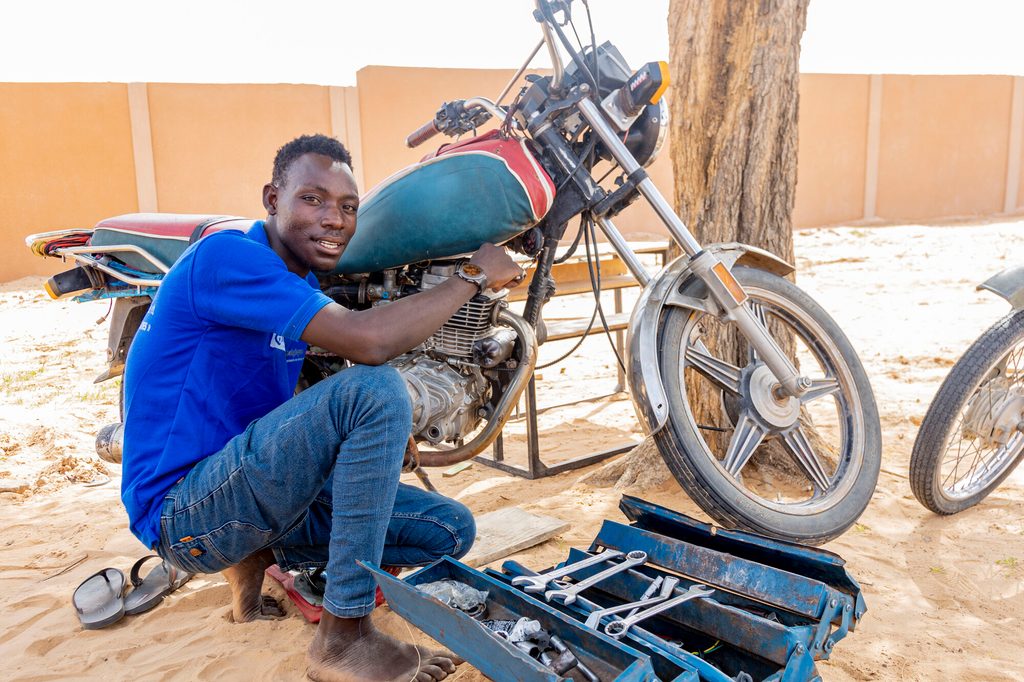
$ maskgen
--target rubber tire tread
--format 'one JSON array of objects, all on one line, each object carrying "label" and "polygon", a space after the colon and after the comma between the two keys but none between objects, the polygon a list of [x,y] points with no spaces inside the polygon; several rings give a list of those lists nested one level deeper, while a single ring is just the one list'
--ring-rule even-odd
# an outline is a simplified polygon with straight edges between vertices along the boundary
[{"label": "rubber tire tread", "polygon": [[[853,525],[869,504],[876,485],[881,463],[881,432],[877,409],[869,380],[854,349],[836,322],[810,296],[786,279],[764,271],[745,267],[735,267],[732,272],[745,288],[749,283],[783,294],[812,317],[828,332],[853,375],[855,384],[860,395],[865,427],[864,461],[857,486],[849,494],[854,511],[841,519],[832,519],[826,524],[813,531],[794,532],[769,523],[767,513],[758,517],[738,510],[692,462],[684,443],[688,438],[680,436],[674,425],[671,407],[669,421],[654,437],[663,459],[683,489],[700,508],[723,527],[741,529],[787,541],[810,545],[819,545],[840,536]],[[666,316],[662,317],[659,327],[658,351],[662,378],[668,390],[671,379],[666,380],[666,353],[677,353],[676,349],[665,347]],[[678,314],[682,320],[677,323],[684,327],[689,312],[681,308],[670,308],[665,315]],[[704,451],[695,449],[700,457],[705,457]]]},{"label": "rubber tire tread", "polygon": [[936,514],[949,515],[957,513],[977,504],[992,492],[1015,469],[1016,464],[1010,466],[986,487],[971,497],[956,501],[944,498],[939,491],[940,467],[945,445],[969,397],[974,394],[985,374],[999,358],[1024,339],[1024,308],[1009,313],[982,333],[954,365],[934,397],[919,428],[912,451],[910,462],[910,482],[913,493],[921,504]]}]

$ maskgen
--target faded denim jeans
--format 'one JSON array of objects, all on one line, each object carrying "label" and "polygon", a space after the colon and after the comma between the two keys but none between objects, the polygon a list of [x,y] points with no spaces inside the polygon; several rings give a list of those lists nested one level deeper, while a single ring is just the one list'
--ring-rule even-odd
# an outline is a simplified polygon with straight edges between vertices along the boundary
[{"label": "faded denim jeans", "polygon": [[411,422],[411,408],[404,382],[392,367],[355,366],[314,385],[253,423],[218,452],[201,461],[169,491],[162,506],[160,555],[186,572],[216,573],[267,547],[271,549],[282,569],[326,567],[325,609],[338,617],[361,617],[374,609],[375,582],[355,561],[405,567],[426,564],[447,554],[459,558],[469,551],[475,536],[475,523],[467,507],[453,500],[398,482]]}]

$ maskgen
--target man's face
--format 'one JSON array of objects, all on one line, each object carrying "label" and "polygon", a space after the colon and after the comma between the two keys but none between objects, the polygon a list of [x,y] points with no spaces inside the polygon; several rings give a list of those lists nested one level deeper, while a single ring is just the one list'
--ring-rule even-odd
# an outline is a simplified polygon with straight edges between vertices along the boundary
[{"label": "man's face", "polygon": [[319,154],[307,153],[295,160],[286,170],[283,186],[279,187],[269,184],[264,187],[264,205],[268,212],[268,237],[274,250],[285,262],[290,271],[305,277],[309,270],[328,271],[334,268],[356,229],[356,214],[358,207],[358,192],[354,178],[348,165]]}]

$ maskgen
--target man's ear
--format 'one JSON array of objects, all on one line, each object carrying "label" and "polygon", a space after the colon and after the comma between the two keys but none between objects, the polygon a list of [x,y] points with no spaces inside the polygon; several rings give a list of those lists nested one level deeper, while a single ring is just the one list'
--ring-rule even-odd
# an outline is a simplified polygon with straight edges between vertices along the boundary
[{"label": "man's ear", "polygon": [[277,211],[276,205],[278,200],[277,188],[273,184],[269,183],[263,186],[263,204],[269,216],[270,215],[275,215]]}]

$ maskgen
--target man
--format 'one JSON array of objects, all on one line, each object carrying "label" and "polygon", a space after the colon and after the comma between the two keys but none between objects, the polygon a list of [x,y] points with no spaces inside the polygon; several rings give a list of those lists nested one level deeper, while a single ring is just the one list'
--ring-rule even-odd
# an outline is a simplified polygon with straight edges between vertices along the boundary
[{"label": "man", "polygon": [[[472,544],[475,529],[469,509],[452,500],[397,482],[411,423],[411,406],[403,381],[394,369],[381,364],[423,342],[482,287],[458,276],[415,296],[364,311],[349,311],[320,293],[311,270],[332,270],[354,233],[359,199],[347,150],[334,139],[317,135],[299,137],[280,148],[275,159],[272,181],[262,189],[267,216],[245,233],[225,230],[193,244],[167,274],[130,350],[125,381],[126,416],[122,495],[135,535],[171,563],[189,572],[223,572],[231,586],[235,621],[283,615],[275,601],[260,595],[264,569],[275,561],[285,569],[326,565],[327,584],[322,619],[308,651],[308,673],[314,680],[440,680],[455,669],[452,660],[388,637],[373,628],[374,582],[356,561],[403,566],[421,565],[447,554],[462,556]],[[358,364],[292,397],[307,342],[323,347]],[[486,244],[471,257],[493,289],[519,282],[523,272],[501,248]]]}]

